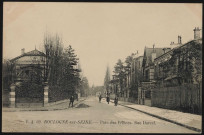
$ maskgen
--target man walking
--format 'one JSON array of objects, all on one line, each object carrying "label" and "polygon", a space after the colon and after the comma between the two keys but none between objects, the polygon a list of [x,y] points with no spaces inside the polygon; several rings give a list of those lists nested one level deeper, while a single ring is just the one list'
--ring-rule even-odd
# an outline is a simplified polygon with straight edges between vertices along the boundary
[{"label": "man walking", "polygon": [[118,97],[116,95],[114,100],[115,106],[117,106],[118,102]]},{"label": "man walking", "polygon": [[73,106],[74,98],[73,94],[70,98],[69,108],[72,103],[72,108]]},{"label": "man walking", "polygon": [[102,97],[100,93],[99,98],[99,102],[101,102]]},{"label": "man walking", "polygon": [[110,99],[110,98],[111,97],[107,96],[107,101],[109,105]]}]

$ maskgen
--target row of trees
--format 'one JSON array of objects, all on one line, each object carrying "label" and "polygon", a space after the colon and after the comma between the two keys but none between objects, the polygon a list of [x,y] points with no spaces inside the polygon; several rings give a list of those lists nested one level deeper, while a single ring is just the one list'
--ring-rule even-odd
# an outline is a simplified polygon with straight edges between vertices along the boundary
[{"label": "row of trees", "polygon": [[3,89],[7,89],[8,90],[14,79],[15,79],[13,75],[14,64],[12,63],[7,59],[3,59],[2,68],[2,74],[3,72],[2,76],[3,82],[2,80],[3,85]]},{"label": "row of trees", "polygon": [[110,90],[110,80],[111,82],[110,74],[110,70],[108,65],[106,71],[106,72],[104,80],[104,88],[108,93]]},{"label": "row of trees", "polygon": [[47,34],[44,39],[44,44],[46,59],[45,72],[44,81],[47,81],[49,85],[53,92],[57,94],[60,90],[61,93],[65,93],[63,95],[59,95],[62,97],[64,95],[65,99],[67,96],[65,95],[71,96],[69,95],[75,94],[80,92],[83,96],[85,96],[87,92],[86,92],[89,88],[88,82],[87,78],[80,75],[81,70],[79,64],[79,59],[75,53],[75,51],[70,44],[69,46],[64,48],[62,41],[62,40],[58,35],[54,36]]},{"label": "row of trees", "polygon": [[[131,70],[134,70],[131,67],[134,61],[134,57],[136,56],[136,53],[133,53],[129,56],[127,56],[124,62],[123,62],[120,58],[117,62],[114,67],[113,75],[113,79],[110,81],[109,76],[110,76],[109,69],[107,66],[106,75],[104,81],[104,85],[106,90],[109,91],[110,87],[109,88],[110,84],[110,83],[117,84],[117,88],[116,88],[117,90],[120,89],[121,96],[123,95],[129,83],[130,86],[129,87],[131,90],[136,89],[135,83],[131,83],[130,81],[131,75]],[[120,91],[116,91],[117,94],[118,93]]]},{"label": "row of trees", "polygon": [[[63,99],[68,97],[73,94],[80,93],[81,93],[81,96],[86,96],[89,90],[89,88],[88,79],[81,74],[82,71],[80,67],[79,60],[74,50],[70,44],[68,47],[64,47],[62,40],[57,34],[55,36],[46,33],[44,37],[44,43],[43,43],[45,58],[45,64],[42,72],[37,72],[41,78],[40,80],[41,82],[37,84],[42,86],[43,82],[47,82],[50,87],[50,98],[54,100],[54,101]],[[3,64],[3,89],[5,90],[9,90],[11,84],[15,82],[16,78],[15,67],[15,62],[11,62],[10,60],[4,59]],[[35,76],[31,76],[31,80],[35,78]],[[36,83],[33,80],[32,83]]]}]

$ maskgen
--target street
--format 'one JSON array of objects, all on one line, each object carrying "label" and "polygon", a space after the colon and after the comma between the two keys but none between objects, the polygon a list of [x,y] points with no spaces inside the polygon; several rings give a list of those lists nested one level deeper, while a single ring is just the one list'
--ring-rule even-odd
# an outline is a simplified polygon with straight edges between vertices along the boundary
[{"label": "street", "polygon": [[2,112],[2,132],[73,132],[106,133],[196,133],[196,132],[180,126],[158,119],[140,112],[133,110],[127,108],[119,105],[115,107],[111,101],[108,105],[104,97],[100,104],[97,97],[90,97],[82,102],[77,106],[73,108],[69,108],[64,110],[50,111],[34,111],[12,112]]}]

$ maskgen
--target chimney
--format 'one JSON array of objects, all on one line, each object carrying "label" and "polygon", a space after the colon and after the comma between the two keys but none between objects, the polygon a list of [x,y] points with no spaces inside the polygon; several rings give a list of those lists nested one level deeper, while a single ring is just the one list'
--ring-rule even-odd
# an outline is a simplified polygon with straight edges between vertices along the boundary
[{"label": "chimney", "polygon": [[[172,43],[171,41],[170,46],[171,49],[177,46],[179,44],[175,44],[173,41]],[[165,51],[166,53],[166,50]]]},{"label": "chimney", "polygon": [[155,52],[155,48],[154,50],[155,44],[153,44],[153,52]]},{"label": "chimney", "polygon": [[178,43],[182,44],[182,39],[181,41],[182,37],[180,35],[180,42]]},{"label": "chimney", "polygon": [[181,36],[178,36],[178,44],[182,44],[181,40]]},{"label": "chimney", "polygon": [[135,59],[136,58],[140,55],[139,54],[137,49],[136,55]]},{"label": "chimney", "polygon": [[152,58],[152,62],[154,62],[154,60],[156,57],[156,52],[154,46],[155,48],[155,43],[153,46]]},{"label": "chimney", "polygon": [[164,54],[166,53],[166,49],[168,48],[163,48]]},{"label": "chimney", "polygon": [[198,28],[200,27],[195,27],[194,32],[194,38],[195,40],[200,38],[200,30],[202,30]]},{"label": "chimney", "polygon": [[25,52],[25,48],[21,49],[21,54],[22,56]]}]

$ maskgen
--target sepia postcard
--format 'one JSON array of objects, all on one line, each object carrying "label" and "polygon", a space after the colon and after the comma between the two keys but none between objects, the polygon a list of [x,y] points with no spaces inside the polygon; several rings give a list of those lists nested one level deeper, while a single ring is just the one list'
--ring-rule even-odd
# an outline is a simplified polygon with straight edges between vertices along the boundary
[{"label": "sepia postcard", "polygon": [[75,2],[3,2],[3,48],[2,71],[2,132],[14,133],[18,132],[35,133],[202,133],[202,16],[202,3],[137,3]]}]

